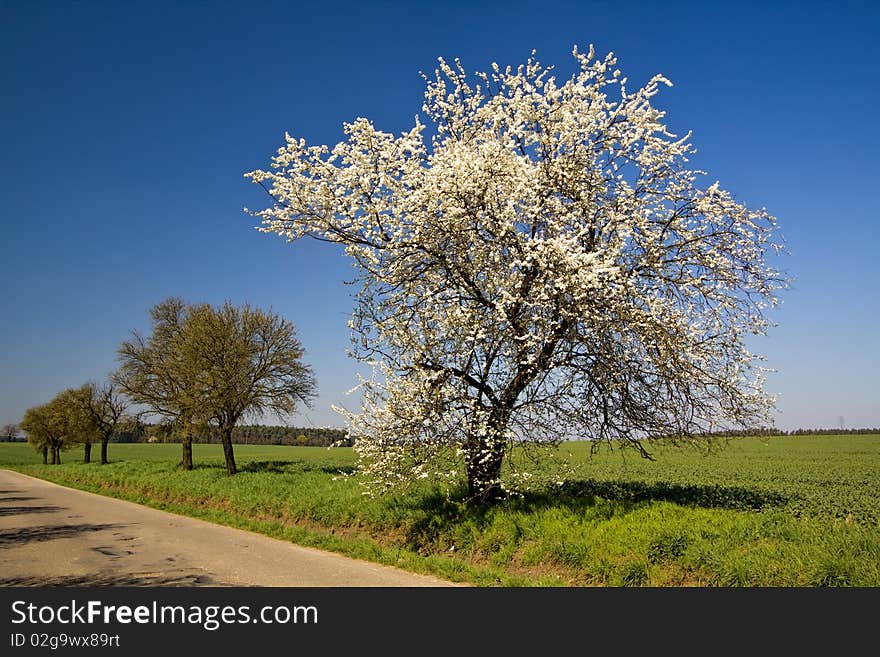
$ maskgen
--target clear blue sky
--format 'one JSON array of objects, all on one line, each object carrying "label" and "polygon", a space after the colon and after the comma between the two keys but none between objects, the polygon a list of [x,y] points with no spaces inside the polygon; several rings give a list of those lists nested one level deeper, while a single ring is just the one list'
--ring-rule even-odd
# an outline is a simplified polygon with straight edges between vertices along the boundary
[{"label": "clear blue sky", "polygon": [[803,426],[880,426],[878,302],[880,228],[875,197],[880,171],[880,11],[875,3],[743,2],[352,2],[53,2],[0,0],[0,101],[3,294],[0,327],[0,423],[17,422],[26,408],[46,401],[63,388],[103,378],[115,367],[115,350],[133,328],[148,329],[148,307],[173,294],[197,302],[246,302],[278,311],[295,323],[319,382],[321,396],[312,412],[292,418],[295,425],[341,425],[330,404],[353,402],[343,394],[354,383],[355,364],[345,356],[351,290],[341,283],[352,271],[338,250],[319,243],[290,244],[256,231],[242,207],[262,207],[266,198],[242,173],[267,166],[285,131],[314,143],[337,143],[343,122],[362,115],[395,134],[409,127],[422,105],[423,82],[418,72],[433,70],[437,57],[460,57],[468,71],[524,61],[532,49],[563,76],[573,71],[572,44],[615,52],[632,88],[659,71],[676,84],[656,99],[673,131],[693,130],[697,165],[746,203],[776,214],[791,253],[781,263],[796,280],[774,317],[780,326],[753,345],[779,373],[769,376],[768,389],[779,396],[777,426],[787,429]]}]

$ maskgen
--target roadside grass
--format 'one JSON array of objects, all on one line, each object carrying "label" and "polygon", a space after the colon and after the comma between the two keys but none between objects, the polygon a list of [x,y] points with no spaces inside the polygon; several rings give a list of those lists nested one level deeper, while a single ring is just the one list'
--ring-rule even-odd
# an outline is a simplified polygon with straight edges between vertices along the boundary
[{"label": "roadside grass", "polygon": [[736,438],[710,452],[656,448],[655,462],[613,451],[590,456],[588,443],[565,443],[557,454],[572,469],[571,479],[559,485],[550,478],[523,495],[487,508],[468,507],[427,481],[405,493],[370,499],[353,476],[355,456],[351,449],[236,445],[241,473],[227,478],[218,445],[194,445],[195,470],[179,470],[179,445],[111,444],[109,465],[77,463],[81,450],[67,452],[62,466],[44,466],[26,444],[0,444],[0,465],[51,481],[273,536],[301,544],[478,586],[880,586],[880,435]]}]

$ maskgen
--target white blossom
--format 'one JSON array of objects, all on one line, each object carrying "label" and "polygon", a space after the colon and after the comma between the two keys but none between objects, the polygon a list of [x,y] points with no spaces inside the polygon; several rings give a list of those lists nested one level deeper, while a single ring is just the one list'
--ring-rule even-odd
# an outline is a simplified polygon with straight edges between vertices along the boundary
[{"label": "white blossom", "polygon": [[527,473],[514,469],[504,484],[501,465],[512,444],[554,444],[569,437],[618,441],[641,448],[640,437],[659,434],[688,437],[727,423],[743,425],[764,419],[773,402],[764,392],[759,359],[744,348],[744,336],[767,331],[765,309],[785,282],[765,258],[781,246],[773,216],[738,203],[717,182],[701,190],[696,181],[704,173],[687,168],[691,135],[675,136],[651,101],[669,81],[659,74],[631,93],[611,54],[596,60],[592,45],[586,55],[573,49],[580,70],[562,83],[533,57],[517,68],[492,65],[490,72],[469,77],[459,61],[443,61],[427,81],[423,109],[427,118],[399,136],[379,131],[364,117],[344,126],[346,139],[333,147],[313,146],[287,135],[270,168],[245,174],[274,197],[274,206],[252,213],[261,220],[261,230],[295,240],[306,237],[342,244],[355,265],[360,285],[351,322],[353,355],[375,365],[372,379],[358,383],[366,398],[358,413],[345,412],[364,472],[378,487],[393,486],[427,476],[454,479],[463,462],[471,495],[485,499],[529,481]]}]

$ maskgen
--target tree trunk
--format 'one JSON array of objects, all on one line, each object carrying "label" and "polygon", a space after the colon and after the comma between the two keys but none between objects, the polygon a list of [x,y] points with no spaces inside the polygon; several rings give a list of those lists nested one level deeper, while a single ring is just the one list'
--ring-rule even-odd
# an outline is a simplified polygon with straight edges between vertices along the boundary
[{"label": "tree trunk", "polygon": [[185,470],[193,470],[192,443],[192,438],[188,433],[182,437],[182,468]]},{"label": "tree trunk", "polygon": [[54,446],[52,448],[52,457],[51,464],[56,465],[60,465],[61,463],[60,447]]},{"label": "tree trunk", "polygon": [[501,410],[492,412],[488,421],[490,436],[473,436],[468,439],[466,471],[468,490],[468,501],[476,505],[493,502],[505,497],[501,482],[501,472],[506,446],[505,434],[510,413]]},{"label": "tree trunk", "polygon": [[181,466],[183,470],[188,471],[193,470],[192,441],[192,428],[186,417],[181,417],[181,437],[182,455]]},{"label": "tree trunk", "polygon": [[42,450],[42,463],[45,465],[49,464],[48,463],[48,446],[43,446],[41,452]]},{"label": "tree trunk", "polygon": [[92,446],[91,442],[85,442],[84,445],[84,463],[88,465],[91,461],[91,452]]},{"label": "tree trunk", "polygon": [[101,464],[108,464],[108,459],[107,455],[108,449],[109,437],[107,438],[103,438],[101,442]]},{"label": "tree trunk", "polygon": [[504,494],[501,484],[501,469],[504,453],[504,447],[492,446],[485,440],[481,440],[478,447],[469,456],[467,467],[468,501],[477,505],[494,502],[502,498]]},{"label": "tree trunk", "polygon": [[227,475],[234,475],[237,471],[232,442],[232,428],[220,428],[220,437],[222,442],[227,471]]}]

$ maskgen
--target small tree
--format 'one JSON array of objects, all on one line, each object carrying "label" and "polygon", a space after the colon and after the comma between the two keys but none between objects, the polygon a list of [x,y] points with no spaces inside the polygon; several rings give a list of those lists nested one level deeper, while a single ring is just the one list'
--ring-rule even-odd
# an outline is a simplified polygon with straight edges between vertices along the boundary
[{"label": "small tree", "polygon": [[115,378],[131,398],[150,407],[153,411],[174,418],[181,429],[189,449],[191,468],[191,442],[195,431],[215,426],[222,444],[228,475],[237,472],[232,441],[233,432],[241,417],[269,412],[284,414],[294,412],[298,403],[309,404],[315,393],[316,384],[310,368],[301,361],[304,351],[292,324],[278,315],[245,305],[239,308],[227,303],[217,309],[207,304],[189,305],[172,298],[153,309],[154,333],[148,340],[135,333],[135,340],[124,343],[120,351],[123,364]]},{"label": "small tree", "polygon": [[199,405],[198,372],[182,360],[186,350],[184,328],[190,308],[181,298],[169,298],[151,308],[152,332],[148,337],[133,330],[131,340],[123,342],[118,351],[120,367],[112,376],[113,383],[135,403],[146,407],[150,412],[164,417],[179,426],[181,435],[183,469],[191,470],[193,466],[192,455],[192,439],[195,431],[207,421]]},{"label": "small tree", "polygon": [[200,380],[200,407],[216,426],[223,449],[228,475],[237,472],[232,441],[234,430],[241,417],[258,416],[266,412],[285,414],[293,413],[299,403],[309,405],[315,393],[316,385],[311,369],[301,361],[305,351],[296,336],[293,324],[276,314],[245,305],[237,307],[228,302],[217,308],[206,304],[193,307],[188,318],[185,360],[194,370],[193,374]]},{"label": "small tree", "polygon": [[118,428],[131,419],[124,414],[127,407],[127,400],[121,395],[113,384],[98,385],[94,382],[89,382],[80,388],[79,399],[81,408],[101,442],[101,464],[108,464],[108,444]]},{"label": "small tree", "polygon": [[98,440],[100,436],[98,428],[88,410],[91,396],[91,387],[87,384],[78,388],[72,388],[64,390],[55,397],[52,402],[63,423],[66,443],[82,443],[84,448],[83,462],[87,464],[91,462],[91,454],[93,441]]},{"label": "small tree", "polygon": [[18,424],[10,423],[3,426],[2,431],[2,435],[6,441],[11,442],[15,441],[18,435],[19,431]]},{"label": "small tree", "polygon": [[357,358],[376,364],[376,376],[365,383],[363,412],[347,414],[364,473],[379,487],[451,471],[431,466],[450,455],[462,461],[470,499],[480,502],[503,495],[502,464],[511,447],[531,442],[551,445],[572,436],[633,446],[647,456],[641,437],[666,434],[682,440],[723,427],[761,424],[773,402],[764,392],[759,359],[747,350],[743,338],[767,330],[766,310],[784,282],[765,257],[780,245],[772,215],[740,204],[716,183],[699,189],[696,172],[688,168],[689,138],[670,134],[652,100],[666,80],[659,74],[631,93],[611,54],[598,60],[574,50],[579,71],[561,83],[534,58],[516,69],[493,66],[491,73],[469,77],[461,65],[443,62],[428,83],[423,107],[435,133],[426,144],[422,122],[398,137],[379,131],[365,118],[344,127],[348,139],[331,148],[288,137],[268,169],[245,174],[272,195],[274,206],[256,212],[264,230],[294,241],[306,237],[342,244],[356,266],[360,288],[351,325]]},{"label": "small tree", "polygon": [[26,410],[20,424],[21,429],[27,434],[27,441],[34,449],[42,454],[42,462],[44,465],[48,464],[48,453],[50,444],[49,433],[46,426],[45,406],[36,406]]},{"label": "small tree", "polygon": [[61,464],[61,450],[70,442],[67,438],[68,426],[66,414],[57,397],[48,403],[27,409],[19,426],[28,434],[28,441],[34,449],[42,454],[42,464]]}]

